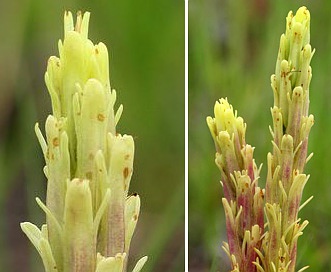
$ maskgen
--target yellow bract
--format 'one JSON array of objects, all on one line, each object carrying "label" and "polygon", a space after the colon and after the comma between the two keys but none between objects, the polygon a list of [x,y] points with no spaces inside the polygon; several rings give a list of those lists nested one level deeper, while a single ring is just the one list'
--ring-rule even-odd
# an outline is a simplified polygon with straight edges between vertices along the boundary
[{"label": "yellow bract", "polygon": [[[110,88],[109,76],[108,51],[103,42],[95,45],[88,38],[89,13],[78,13],[75,26],[71,12],[65,12],[64,21],[64,40],[58,42],[59,57],[50,56],[45,75],[45,82],[51,97],[53,113],[47,118],[45,127],[46,137],[44,138],[37,123],[35,130],[44,154],[46,164],[44,171],[48,180],[47,189],[46,206],[38,198],[37,202],[46,214],[47,224],[40,230],[30,223],[22,223],[22,228],[39,252],[44,263],[46,271],[63,272],[78,270],[104,272],[108,271],[121,272],[126,271],[130,243],[139,216],[140,206],[140,199],[138,195],[128,196],[130,181],[133,172],[134,142],[132,136],[119,134],[115,129],[123,110],[122,105],[115,112],[116,92]],[[144,257],[137,264],[133,272],[139,272],[148,257]]]}]

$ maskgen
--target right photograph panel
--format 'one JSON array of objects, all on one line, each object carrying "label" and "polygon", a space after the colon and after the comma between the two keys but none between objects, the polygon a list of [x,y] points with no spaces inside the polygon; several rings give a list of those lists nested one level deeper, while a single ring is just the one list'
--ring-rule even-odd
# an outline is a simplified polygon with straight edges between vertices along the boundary
[{"label": "right photograph panel", "polygon": [[189,174],[189,271],[252,272],[304,271],[309,268],[313,271],[330,271],[328,250],[331,246],[331,233],[328,229],[331,219],[330,179],[328,173],[331,156],[329,149],[331,104],[330,100],[329,73],[331,62],[331,40],[328,36],[331,24],[330,3],[322,0],[293,2],[281,1],[203,1],[189,3]]}]

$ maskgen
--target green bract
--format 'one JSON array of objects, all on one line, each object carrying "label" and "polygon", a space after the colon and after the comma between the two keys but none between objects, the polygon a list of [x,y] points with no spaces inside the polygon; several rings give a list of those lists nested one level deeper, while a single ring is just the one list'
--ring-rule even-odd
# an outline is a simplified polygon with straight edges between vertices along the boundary
[{"label": "green bract", "polygon": [[[140,207],[140,199],[138,195],[127,196],[133,170],[134,144],[132,136],[119,134],[116,130],[116,125],[120,118],[123,109],[122,105],[115,112],[116,92],[110,87],[107,47],[102,43],[95,45],[88,38],[89,13],[78,13],[75,27],[71,12],[65,12],[64,21],[64,40],[59,42],[59,58],[54,56],[50,57],[45,75],[45,81],[51,97],[53,113],[45,121],[45,139],[36,123],[35,130],[44,154],[46,164],[44,171],[48,181],[47,190],[46,205],[37,199],[38,203],[45,213],[47,222],[40,230],[32,224],[27,222],[20,224],[23,230],[41,255],[46,271],[68,272],[76,271],[97,272],[110,271],[119,272],[126,271],[127,261],[131,239],[138,219]],[[137,264],[133,271],[139,272],[148,258],[144,257]]]}]

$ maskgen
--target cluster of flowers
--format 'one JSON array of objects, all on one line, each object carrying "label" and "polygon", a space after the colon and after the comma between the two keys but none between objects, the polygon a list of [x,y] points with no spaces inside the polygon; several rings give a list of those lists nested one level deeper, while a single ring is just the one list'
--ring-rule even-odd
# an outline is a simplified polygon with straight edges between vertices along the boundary
[{"label": "cluster of flowers", "polygon": [[[140,207],[140,199],[137,194],[128,196],[128,190],[133,169],[134,143],[132,136],[117,134],[116,127],[123,109],[122,104],[115,113],[116,91],[111,89],[109,78],[108,50],[103,43],[95,45],[88,38],[89,13],[78,13],[75,26],[71,12],[65,12],[64,21],[64,40],[59,42],[59,58],[54,56],[50,57],[45,75],[45,80],[52,102],[53,114],[48,116],[45,126],[45,139],[37,124],[35,128],[46,162],[44,172],[48,180],[47,189],[46,205],[37,197],[37,202],[46,214],[47,223],[40,228],[28,222],[21,223],[21,227],[41,255],[46,271],[62,272],[60,271],[103,272],[108,271],[125,272],[131,239],[138,219]],[[148,258],[143,256],[132,271],[139,272]]]},{"label": "cluster of flowers", "polygon": [[258,185],[260,171],[253,158],[254,148],[245,143],[246,124],[242,118],[238,116],[226,99],[220,99],[215,105],[214,110],[215,118],[208,117],[207,122],[216,146],[216,163],[221,172],[221,179],[224,191],[223,205],[225,210],[228,243],[224,243],[224,247],[230,258],[232,265],[232,271],[250,272],[257,271],[264,272],[295,271],[297,248],[297,240],[309,221],[301,221],[298,217],[298,212],[311,198],[300,206],[303,189],[309,177],[304,172],[304,168],[312,154],[307,157],[308,138],[310,130],[314,122],[314,116],[309,114],[309,87],[312,75],[310,62],[314,53],[310,44],[310,14],[306,7],[300,7],[294,16],[290,11],[286,19],[286,32],[281,37],[275,72],[271,77],[271,84],[274,95],[274,105],[271,109],[273,125],[270,129],[273,139],[273,151],[267,155],[268,169],[265,189],[261,189]]}]

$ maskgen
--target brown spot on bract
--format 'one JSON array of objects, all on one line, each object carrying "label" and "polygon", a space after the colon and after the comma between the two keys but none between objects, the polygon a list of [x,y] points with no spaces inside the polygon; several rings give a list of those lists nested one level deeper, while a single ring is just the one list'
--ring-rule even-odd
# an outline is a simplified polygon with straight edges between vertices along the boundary
[{"label": "brown spot on bract", "polygon": [[103,114],[99,113],[97,116],[97,119],[102,122],[105,120],[105,116]]},{"label": "brown spot on bract", "polygon": [[95,53],[98,54],[99,54],[99,52],[98,48],[95,48]]},{"label": "brown spot on bract", "polygon": [[93,153],[90,153],[88,157],[89,160],[93,160],[94,158],[94,157]]},{"label": "brown spot on bract", "polygon": [[127,166],[125,169],[124,167],[123,174],[124,178],[126,179],[128,177],[129,173],[129,169]]},{"label": "brown spot on bract", "polygon": [[128,160],[130,158],[130,154],[126,154],[124,158],[126,160]]},{"label": "brown spot on bract", "polygon": [[53,146],[55,147],[59,146],[59,139],[60,138],[56,137],[54,138],[53,139]]},{"label": "brown spot on bract", "polygon": [[261,198],[264,199],[264,194],[262,190],[261,189],[260,194]]},{"label": "brown spot on bract", "polygon": [[133,217],[134,221],[137,221],[138,220],[138,216],[135,214]]}]

